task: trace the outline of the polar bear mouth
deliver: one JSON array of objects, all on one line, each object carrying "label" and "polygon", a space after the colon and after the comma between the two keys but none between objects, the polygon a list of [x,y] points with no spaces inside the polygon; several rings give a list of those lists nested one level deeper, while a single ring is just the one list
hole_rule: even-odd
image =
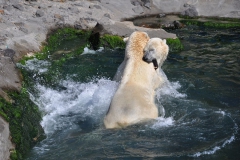
[{"label": "polar bear mouth", "polygon": [[156,59],[154,59],[152,60],[154,67],[155,70],[158,69],[158,64]]},{"label": "polar bear mouth", "polygon": [[148,61],[150,60],[145,57],[143,57],[143,61],[148,62],[146,63],[151,63],[152,62],[155,70],[158,69],[159,65],[158,67],[158,63],[156,59],[151,60],[153,61]]}]

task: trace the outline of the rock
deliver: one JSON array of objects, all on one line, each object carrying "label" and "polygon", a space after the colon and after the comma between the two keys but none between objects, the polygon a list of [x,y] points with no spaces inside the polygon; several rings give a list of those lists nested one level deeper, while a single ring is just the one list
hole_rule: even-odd
[{"label": "rock", "polygon": [[149,2],[147,3],[145,3],[144,6],[149,9],[151,8],[151,3]]},{"label": "rock", "polygon": [[89,40],[90,44],[90,48],[95,50],[99,49],[100,39],[100,33],[98,32],[92,31],[92,32],[88,40]]},{"label": "rock", "polygon": [[63,21],[60,21],[56,22],[55,26],[58,28],[62,28],[66,25],[65,24]]},{"label": "rock", "polygon": [[184,24],[180,23],[182,22],[176,21],[172,21],[174,22],[169,22],[161,24],[161,27],[165,29],[179,29],[184,27]]},{"label": "rock", "polygon": [[83,7],[83,4],[81,3],[76,3],[73,5]]},{"label": "rock", "polygon": [[20,27],[19,30],[27,34],[28,32],[28,30],[26,28],[22,27]]},{"label": "rock", "polygon": [[88,0],[90,1],[94,1],[101,2],[101,0]]},{"label": "rock", "polygon": [[13,62],[14,62],[13,58],[15,54],[15,51],[11,49],[6,49],[3,51],[3,55],[6,57],[10,57]]},{"label": "rock", "polygon": [[194,17],[198,16],[198,13],[195,7],[190,5],[188,5],[186,10],[185,10],[180,14],[184,16]]},{"label": "rock", "polygon": [[[21,82],[19,74],[19,72],[16,68],[14,63],[13,63],[11,58],[9,57],[1,57],[0,60],[0,89],[4,89],[11,90],[20,91],[21,85],[22,84],[18,82]],[[17,82],[19,83],[16,83]]]},{"label": "rock", "polygon": [[[9,151],[12,149],[13,149],[13,147],[10,140],[10,136],[9,125],[0,115],[0,145],[1,143],[0,148],[0,154],[1,160],[5,160],[9,159],[10,153]],[[0,91],[0,96],[1,94],[1,89]]]},{"label": "rock", "polygon": [[143,14],[144,12],[142,7],[141,6],[137,6],[131,9],[133,10],[133,11],[138,14]]},{"label": "rock", "polygon": [[15,22],[14,24],[19,27],[23,27],[24,25],[24,23],[22,22]]},{"label": "rock", "polygon": [[10,11],[12,8],[12,6],[10,5],[6,5],[2,7],[4,8],[2,9],[8,10],[6,11]]},{"label": "rock", "polygon": [[36,12],[36,16],[39,17],[40,17],[44,16],[44,12],[41,10],[37,10]]},{"label": "rock", "polygon": [[54,14],[54,18],[56,18],[62,21],[64,21],[64,17],[59,14]]},{"label": "rock", "polygon": [[102,8],[98,5],[90,5],[89,8],[92,9],[97,8],[95,9],[100,9]]},{"label": "rock", "polygon": [[90,11],[85,12],[90,15],[92,15],[92,12]]},{"label": "rock", "polygon": [[4,10],[0,10],[0,14],[4,14]]},{"label": "rock", "polygon": [[187,3],[186,3],[182,6],[186,7],[190,7],[191,5]]},{"label": "rock", "polygon": [[107,21],[105,16],[105,20],[102,20],[98,21],[98,25],[96,25],[98,31],[102,34],[108,34],[117,35],[122,37],[126,37],[130,36],[132,32],[137,31],[141,31],[146,32],[148,33],[150,37],[158,37],[163,39],[170,38],[175,38],[177,37],[175,34],[169,33],[162,29],[153,29],[134,26],[132,22],[111,22],[111,19],[109,23]]},{"label": "rock", "polygon": [[78,22],[77,20],[74,24],[74,28],[77,29],[89,29],[93,28],[97,25],[97,21],[95,19],[91,18],[80,18]]},{"label": "rock", "polygon": [[131,0],[131,4],[135,6],[140,6],[142,4],[137,0]]},{"label": "rock", "polygon": [[17,9],[21,11],[25,10],[24,9],[24,7],[20,4],[13,4],[12,6]]},{"label": "rock", "polygon": [[72,12],[76,14],[79,13],[79,9],[76,7],[69,7],[68,9],[72,11]]},{"label": "rock", "polygon": [[184,25],[178,21],[174,21],[173,24],[176,30],[177,29],[182,28]]},{"label": "rock", "polygon": [[109,13],[105,13],[104,16],[105,17],[107,17],[111,19],[111,17]]},{"label": "rock", "polygon": [[161,13],[157,15],[157,18],[161,18],[166,16],[166,14],[162,13]]}]

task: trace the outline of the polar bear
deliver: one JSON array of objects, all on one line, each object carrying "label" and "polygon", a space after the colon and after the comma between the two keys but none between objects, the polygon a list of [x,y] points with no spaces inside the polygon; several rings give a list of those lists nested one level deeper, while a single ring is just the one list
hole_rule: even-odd
[{"label": "polar bear", "polygon": [[121,128],[142,121],[149,119],[154,119],[158,117],[158,109],[154,102],[155,90],[163,81],[161,77],[158,73],[158,69],[154,68],[154,65],[149,61],[157,61],[160,66],[165,59],[168,53],[168,47],[165,40],[157,39],[150,40],[149,36],[144,32],[135,31],[131,34],[127,41],[124,61],[122,63],[118,69],[115,77],[120,83],[116,92],[112,99],[109,109],[104,119],[104,124],[106,128]]}]

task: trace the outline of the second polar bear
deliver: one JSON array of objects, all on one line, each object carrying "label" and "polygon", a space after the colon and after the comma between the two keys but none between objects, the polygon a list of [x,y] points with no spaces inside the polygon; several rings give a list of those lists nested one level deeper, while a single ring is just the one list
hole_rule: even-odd
[{"label": "second polar bear", "polygon": [[112,100],[107,114],[104,119],[104,124],[106,128],[119,128],[127,126],[147,119],[153,119],[158,117],[158,109],[154,102],[155,90],[163,81],[157,69],[153,67],[157,65],[150,64],[150,60],[154,61],[156,60],[160,66],[166,58],[168,54],[168,47],[165,40],[163,40],[156,38],[149,40],[147,33],[137,31],[132,33],[127,42],[124,60],[120,66],[115,77],[116,76],[118,80],[121,76],[121,80],[118,88]]}]

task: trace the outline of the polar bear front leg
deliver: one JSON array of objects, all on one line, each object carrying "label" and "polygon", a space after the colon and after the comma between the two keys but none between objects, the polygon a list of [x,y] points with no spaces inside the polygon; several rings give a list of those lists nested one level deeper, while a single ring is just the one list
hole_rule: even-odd
[{"label": "polar bear front leg", "polygon": [[154,89],[156,89],[163,86],[168,80],[167,77],[161,68],[159,68],[156,70],[156,74],[154,76],[153,81],[155,82],[152,82],[156,85],[154,85]]},{"label": "polar bear front leg", "polygon": [[119,82],[121,81],[123,74],[124,69],[126,64],[125,59],[120,65],[118,68],[116,73],[113,79],[114,81]]}]

